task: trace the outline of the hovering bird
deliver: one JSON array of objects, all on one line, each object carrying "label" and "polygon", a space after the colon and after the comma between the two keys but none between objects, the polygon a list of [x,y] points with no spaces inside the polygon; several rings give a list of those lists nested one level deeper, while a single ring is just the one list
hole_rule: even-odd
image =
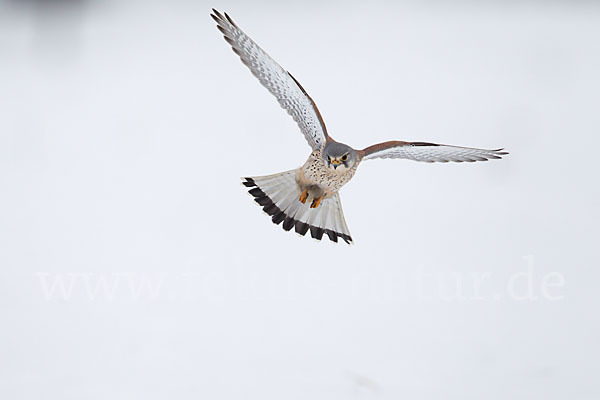
[{"label": "hovering bird", "polygon": [[293,228],[299,235],[305,235],[309,230],[313,238],[321,240],[325,233],[335,243],[340,238],[349,244],[353,242],[343,214],[338,190],[350,181],[362,161],[378,158],[401,158],[424,162],[471,162],[498,159],[507,154],[503,149],[489,150],[420,142],[390,141],[373,145],[361,150],[357,150],[332,138],[328,133],[322,117],[315,103],[296,79],[276,62],[239,28],[229,16],[214,9],[211,15],[225,39],[242,61],[258,79],[277,99],[279,103],[295,120],[312,149],[310,156],[303,166],[297,169],[266,176],[241,178],[254,199],[272,219],[273,223],[282,225],[284,230],[289,231]]}]

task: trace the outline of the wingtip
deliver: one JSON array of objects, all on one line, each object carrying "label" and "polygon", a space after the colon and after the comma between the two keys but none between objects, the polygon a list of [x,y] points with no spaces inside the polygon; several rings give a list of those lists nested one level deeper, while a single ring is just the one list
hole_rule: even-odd
[{"label": "wingtip", "polygon": [[224,19],[222,14],[217,10],[214,8],[212,8],[212,12],[211,16],[214,15],[213,19],[214,18],[216,17],[222,20],[223,19]]},{"label": "wingtip", "polygon": [[225,17],[229,23],[230,23],[234,26],[237,27],[237,26],[231,17],[225,12],[225,14],[224,12]]}]

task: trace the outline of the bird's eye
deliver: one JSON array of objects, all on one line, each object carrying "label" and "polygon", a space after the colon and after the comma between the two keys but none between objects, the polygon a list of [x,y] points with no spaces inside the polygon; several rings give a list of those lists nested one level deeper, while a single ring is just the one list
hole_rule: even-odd
[{"label": "bird's eye", "polygon": [[346,154],[342,156],[341,159],[342,161],[346,161],[348,157],[348,155]]}]

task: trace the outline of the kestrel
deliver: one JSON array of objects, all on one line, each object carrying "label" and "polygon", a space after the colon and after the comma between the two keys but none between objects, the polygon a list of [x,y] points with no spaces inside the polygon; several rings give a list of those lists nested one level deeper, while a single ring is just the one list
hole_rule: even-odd
[{"label": "kestrel", "polygon": [[320,240],[325,233],[331,241],[338,242],[338,237],[350,244],[352,239],[343,214],[338,190],[352,179],[361,161],[378,158],[401,158],[424,162],[471,162],[498,159],[507,154],[503,149],[489,150],[420,142],[390,141],[373,145],[361,150],[356,150],[345,144],[335,141],[328,133],[322,117],[315,103],[296,79],[278,64],[235,24],[229,16],[213,9],[212,17],[226,40],[241,60],[267,89],[276,97],[280,105],[293,117],[312,149],[309,159],[300,168],[267,176],[243,178],[243,183],[255,200],[272,219],[273,223],[282,225],[284,230],[289,231],[293,228],[299,235],[305,235],[310,229],[311,237]]}]

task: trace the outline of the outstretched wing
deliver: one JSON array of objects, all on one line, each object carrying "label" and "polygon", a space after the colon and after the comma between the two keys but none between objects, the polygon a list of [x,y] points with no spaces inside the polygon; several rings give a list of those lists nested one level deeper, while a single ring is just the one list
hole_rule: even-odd
[{"label": "outstretched wing", "polygon": [[465,162],[486,161],[490,159],[499,159],[508,152],[501,151],[504,149],[490,150],[453,146],[432,143],[418,142],[390,141],[370,146],[358,152],[363,160],[378,158],[392,158],[409,159],[424,162]]},{"label": "outstretched wing", "polygon": [[262,85],[268,89],[277,99],[280,104],[293,118],[297,123],[309,144],[315,150],[325,145],[328,136],[325,125],[315,103],[297,81],[285,70],[278,64],[248,36],[242,31],[225,12],[224,16],[214,9],[211,16],[217,23],[217,27],[223,34],[226,41],[231,45],[234,52],[240,57],[242,61],[258,79]]}]

